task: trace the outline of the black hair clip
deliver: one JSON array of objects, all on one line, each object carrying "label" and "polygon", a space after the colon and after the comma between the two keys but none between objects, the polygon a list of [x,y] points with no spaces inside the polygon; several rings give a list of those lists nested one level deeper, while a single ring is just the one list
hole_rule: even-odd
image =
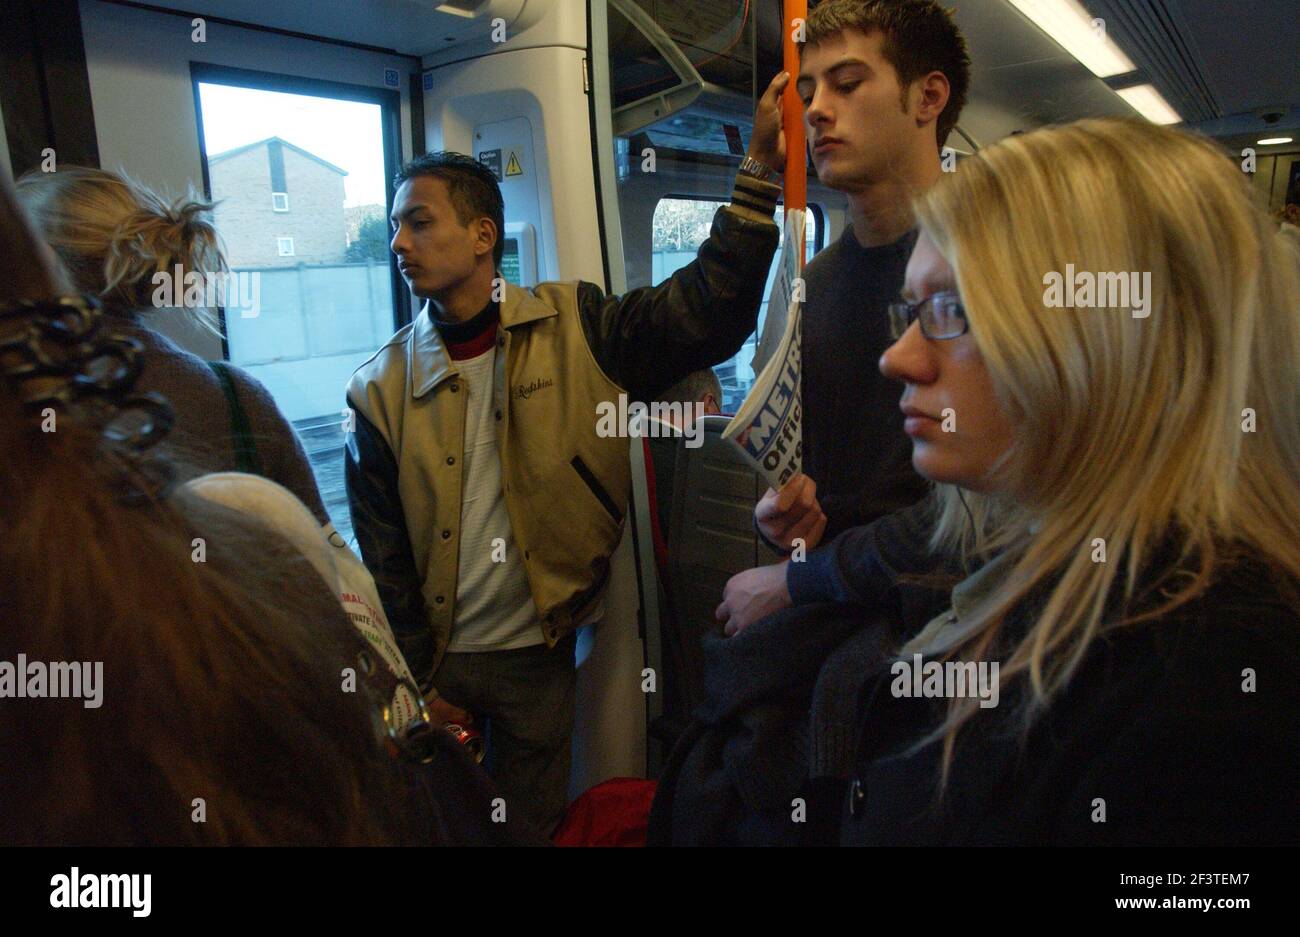
[{"label": "black hair clip", "polygon": [[138,455],[158,443],[170,431],[175,416],[169,403],[158,393],[132,393],[143,366],[143,347],[138,340],[107,328],[100,304],[93,296],[75,296],[44,300],[20,300],[0,303],[0,336],[12,329],[14,334],[0,341],[0,374],[12,383],[30,415],[43,417],[50,408],[94,429],[130,454]]}]

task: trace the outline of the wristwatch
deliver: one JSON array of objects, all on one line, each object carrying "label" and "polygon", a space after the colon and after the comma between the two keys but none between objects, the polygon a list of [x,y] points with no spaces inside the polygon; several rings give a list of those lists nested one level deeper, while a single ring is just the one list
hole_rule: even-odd
[{"label": "wristwatch", "polygon": [[738,172],[747,175],[764,182],[770,181],[774,173],[774,169],[766,164],[747,155],[742,160]]}]

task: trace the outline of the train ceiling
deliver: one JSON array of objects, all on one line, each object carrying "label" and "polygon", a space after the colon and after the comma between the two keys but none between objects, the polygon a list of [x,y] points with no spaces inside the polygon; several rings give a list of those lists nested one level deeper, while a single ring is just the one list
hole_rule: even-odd
[{"label": "train ceiling", "polygon": [[[1233,143],[1264,132],[1300,131],[1300,17],[1296,0],[1082,0],[1090,12],[1106,20],[1108,33],[1191,126]],[[962,127],[982,144],[1016,131],[1086,116],[1133,113],[1111,88],[1117,82],[1097,78],[1006,0],[943,0],[952,8],[972,50],[973,85]],[[415,56],[435,55],[480,32],[487,9],[513,22],[533,0],[352,0],[346,3],[309,0],[154,0],[149,5],[367,45]],[[637,0],[697,63],[709,84],[748,97],[744,73],[750,62],[752,33],[756,28],[759,80],[779,68],[780,0]]]}]

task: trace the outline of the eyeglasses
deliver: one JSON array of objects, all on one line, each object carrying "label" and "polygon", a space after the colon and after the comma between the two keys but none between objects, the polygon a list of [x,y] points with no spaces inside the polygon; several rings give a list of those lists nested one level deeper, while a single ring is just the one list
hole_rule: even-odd
[{"label": "eyeglasses", "polygon": [[920,303],[897,302],[889,304],[888,309],[892,339],[899,340],[912,322],[919,320],[922,334],[927,338],[935,340],[953,339],[964,334],[970,329],[964,307],[957,292],[936,292]]}]

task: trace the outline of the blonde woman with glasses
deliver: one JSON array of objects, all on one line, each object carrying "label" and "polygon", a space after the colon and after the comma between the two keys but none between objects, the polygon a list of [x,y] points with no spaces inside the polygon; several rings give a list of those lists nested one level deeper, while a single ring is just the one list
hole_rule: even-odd
[{"label": "blonde woman with glasses", "polygon": [[[981,152],[916,202],[921,235],[908,267],[903,301],[891,310],[896,340],[879,361],[884,373],[898,379],[915,468],[936,485],[922,505],[849,532],[801,562],[747,571],[729,582],[719,614],[733,642],[769,640],[802,605],[853,602],[894,621],[888,653],[858,677],[853,730],[829,725],[812,701],[813,752],[855,739],[842,758],[814,766],[805,786],[819,797],[809,825],[821,839],[855,843],[1293,843],[1298,837],[1296,744],[1300,734],[1300,313],[1300,253],[1251,199],[1249,179],[1215,143],[1174,129],[1107,119],[1017,135]],[[786,647],[811,638],[787,625]]]}]

